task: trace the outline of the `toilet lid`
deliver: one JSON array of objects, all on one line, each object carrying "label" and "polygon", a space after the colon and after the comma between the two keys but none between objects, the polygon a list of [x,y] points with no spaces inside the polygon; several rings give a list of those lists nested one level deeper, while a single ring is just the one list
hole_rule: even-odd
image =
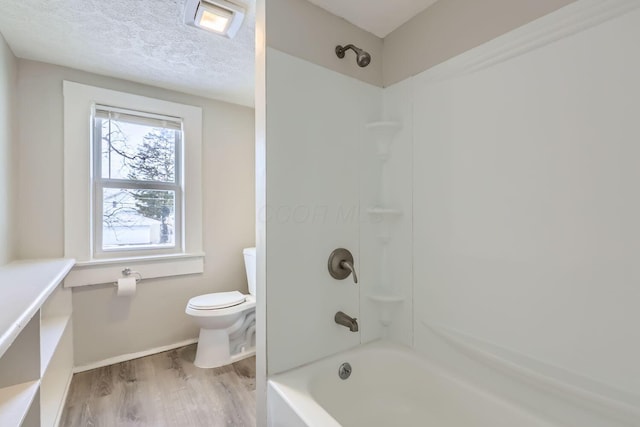
[{"label": "toilet lid", "polygon": [[229,292],[224,292],[201,295],[190,299],[189,302],[189,306],[194,309],[209,310],[226,308],[240,304],[245,301],[246,297],[245,295],[237,291],[233,291]]}]

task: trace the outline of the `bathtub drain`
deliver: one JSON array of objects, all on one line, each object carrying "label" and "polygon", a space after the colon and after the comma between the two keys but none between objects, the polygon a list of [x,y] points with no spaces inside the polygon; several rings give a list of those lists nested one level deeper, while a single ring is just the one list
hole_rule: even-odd
[{"label": "bathtub drain", "polygon": [[352,372],[352,368],[350,364],[348,363],[342,363],[344,364],[340,365],[338,373],[340,378],[345,381],[350,376]]}]

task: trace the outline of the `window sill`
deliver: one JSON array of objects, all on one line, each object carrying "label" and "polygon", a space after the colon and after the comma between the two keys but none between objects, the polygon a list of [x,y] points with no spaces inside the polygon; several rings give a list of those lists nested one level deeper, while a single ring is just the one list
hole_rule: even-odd
[{"label": "window sill", "polygon": [[143,280],[147,279],[203,273],[204,269],[204,253],[183,253],[179,254],[159,255],[152,256],[119,258],[99,259],[77,262],[64,281],[64,286],[68,288],[117,282],[123,275],[121,271],[127,268],[139,273]]}]

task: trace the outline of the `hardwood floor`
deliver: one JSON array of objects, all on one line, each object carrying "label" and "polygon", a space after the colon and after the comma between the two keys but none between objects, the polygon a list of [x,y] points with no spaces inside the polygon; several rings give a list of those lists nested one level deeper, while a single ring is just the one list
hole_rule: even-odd
[{"label": "hardwood floor", "polygon": [[255,356],[225,367],[212,369],[201,369],[194,366],[195,344],[178,349],[81,373],[74,375],[60,425],[64,427],[119,427],[138,426],[161,427],[246,427],[255,426]]}]

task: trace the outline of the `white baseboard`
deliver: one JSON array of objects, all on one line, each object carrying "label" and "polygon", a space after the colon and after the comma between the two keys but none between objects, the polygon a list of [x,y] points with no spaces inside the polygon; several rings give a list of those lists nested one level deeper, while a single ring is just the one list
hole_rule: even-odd
[{"label": "white baseboard", "polygon": [[155,354],[196,343],[199,340],[196,338],[191,339],[168,345],[154,348],[138,352],[121,355],[95,362],[86,365],[74,367],[73,372],[76,373],[82,372],[131,360]]}]

